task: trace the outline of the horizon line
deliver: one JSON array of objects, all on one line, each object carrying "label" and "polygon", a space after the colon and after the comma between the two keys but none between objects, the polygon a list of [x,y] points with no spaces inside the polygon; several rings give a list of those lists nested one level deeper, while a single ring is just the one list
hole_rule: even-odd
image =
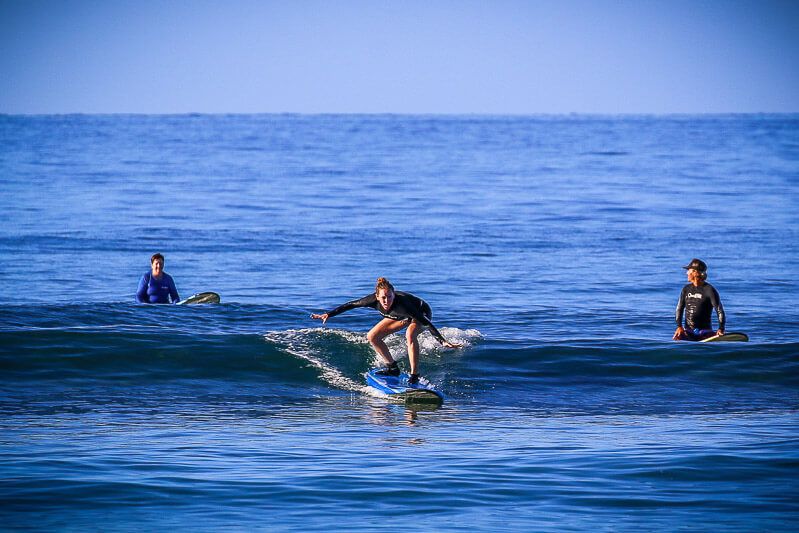
[{"label": "horizon line", "polygon": [[108,112],[53,112],[47,113],[27,112],[17,113],[0,111],[0,117],[57,117],[80,116],[174,116],[192,117],[207,116],[265,116],[269,115],[278,116],[368,116],[463,117],[467,116],[480,117],[674,117],[697,116],[711,117],[734,116],[782,116],[799,115],[799,110],[795,111],[741,111],[713,112],[552,112],[515,112],[499,113],[477,112],[310,112],[284,111],[230,112],[219,111],[207,112],[188,111],[184,112],[126,112],[122,111]]}]

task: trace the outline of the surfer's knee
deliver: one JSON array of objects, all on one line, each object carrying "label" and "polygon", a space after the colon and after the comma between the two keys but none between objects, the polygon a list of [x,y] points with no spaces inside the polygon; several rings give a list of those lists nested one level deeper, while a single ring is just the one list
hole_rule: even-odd
[{"label": "surfer's knee", "polygon": [[385,336],[378,329],[374,328],[367,333],[367,340],[372,344],[379,343]]},{"label": "surfer's knee", "polygon": [[412,322],[407,329],[405,333],[406,339],[408,343],[416,342],[418,337],[422,330],[416,322]]}]

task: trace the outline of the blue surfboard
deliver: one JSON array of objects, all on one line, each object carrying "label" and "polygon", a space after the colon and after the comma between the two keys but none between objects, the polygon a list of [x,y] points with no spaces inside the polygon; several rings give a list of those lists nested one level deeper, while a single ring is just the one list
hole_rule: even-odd
[{"label": "blue surfboard", "polygon": [[408,383],[409,374],[403,372],[398,376],[386,376],[377,374],[378,369],[372,369],[366,373],[366,381],[368,385],[383,393],[395,398],[403,400],[407,403],[443,403],[444,397],[441,393],[425,382],[413,384]]}]

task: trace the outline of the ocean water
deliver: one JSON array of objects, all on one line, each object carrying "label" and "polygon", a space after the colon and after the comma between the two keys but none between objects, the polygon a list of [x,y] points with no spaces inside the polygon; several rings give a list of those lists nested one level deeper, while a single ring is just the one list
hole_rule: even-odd
[{"label": "ocean water", "polygon": [[[0,116],[0,528],[9,530],[120,531],[160,530],[363,531],[786,531],[799,529],[799,231],[799,115],[665,116],[557,116],[238,115],[118,116]],[[379,317],[373,310],[352,310],[323,324],[308,317],[371,291],[379,275],[429,301],[439,330],[465,347],[445,350],[426,332],[422,337],[422,373],[448,396],[440,408],[399,405],[365,387],[363,374],[377,363],[365,335]],[[674,309],[686,276],[682,266],[695,256],[704,259],[727,312],[727,330],[748,332],[749,343],[673,343]],[[154,252],[162,252],[182,297],[209,289],[222,295],[221,305],[147,306],[134,303],[135,289]],[[400,334],[388,339],[393,354],[407,366],[404,339]]]}]

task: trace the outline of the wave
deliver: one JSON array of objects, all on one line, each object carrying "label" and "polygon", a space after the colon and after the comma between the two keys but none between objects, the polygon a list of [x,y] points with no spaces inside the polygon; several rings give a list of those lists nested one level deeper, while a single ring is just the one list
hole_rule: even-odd
[{"label": "wave", "polygon": [[[542,343],[532,345],[486,338],[477,330],[444,327],[441,333],[465,347],[459,350],[444,349],[427,331],[420,336],[422,373],[450,397],[514,405],[577,394],[596,397],[611,391],[618,402],[628,390],[650,398],[660,395],[675,397],[685,392],[693,397],[719,395],[729,399],[756,398],[761,405],[778,397],[780,406],[793,408],[799,405],[799,343],[773,344],[700,345],[696,344],[585,341],[568,344]],[[380,363],[364,334],[341,329],[320,328],[275,330],[253,334],[173,332],[150,327],[132,331],[98,327],[87,329],[65,328],[0,331],[0,372],[4,374],[6,390],[49,382],[93,384],[115,382],[146,384],[199,379],[209,388],[228,386],[224,383],[246,383],[248,387],[283,390],[287,395],[356,393],[375,394],[364,385],[363,373]],[[395,358],[407,368],[407,353],[403,335],[391,335],[386,341]]]},{"label": "wave", "polygon": [[618,380],[654,380],[667,378],[716,380],[765,383],[770,382],[794,386],[799,384],[799,343],[777,344],[732,343],[728,345],[716,344],[673,343],[629,341],[625,342],[589,341],[581,344],[548,343],[536,346],[485,346],[481,355],[490,373],[505,374],[516,378],[537,381],[554,380],[565,384],[579,381]]},{"label": "wave", "polygon": [[[306,361],[321,372],[321,377],[331,386],[345,390],[380,396],[375,390],[365,385],[362,379],[356,380],[346,370],[360,369],[362,374],[369,368],[383,365],[370,346],[365,334],[336,329],[312,328],[306,329],[270,332],[265,335],[266,339],[301,360]],[[444,327],[440,331],[446,338],[463,345],[462,350],[471,346],[474,341],[482,337],[477,330],[462,330]],[[419,336],[420,352],[424,354],[425,364],[429,364],[429,360],[444,357],[439,342],[426,332]],[[401,335],[392,335],[385,339],[393,357],[398,360],[407,359],[407,350],[404,339]]]},{"label": "wave", "polygon": [[[138,326],[134,332],[115,326],[94,326],[90,327],[44,328],[0,332],[0,369],[10,380],[123,379],[156,380],[185,378],[290,381],[294,383],[325,383],[331,387],[352,391],[362,391],[360,375],[373,366],[378,364],[364,334],[325,328],[276,331],[259,334],[202,333],[198,334],[171,331],[159,326]],[[452,328],[443,328],[442,333],[468,347],[470,338],[480,337],[476,331],[461,332]],[[440,353],[438,343],[426,333],[420,336],[421,349],[428,355]],[[406,357],[403,337],[396,335],[386,340],[397,358]]]}]

